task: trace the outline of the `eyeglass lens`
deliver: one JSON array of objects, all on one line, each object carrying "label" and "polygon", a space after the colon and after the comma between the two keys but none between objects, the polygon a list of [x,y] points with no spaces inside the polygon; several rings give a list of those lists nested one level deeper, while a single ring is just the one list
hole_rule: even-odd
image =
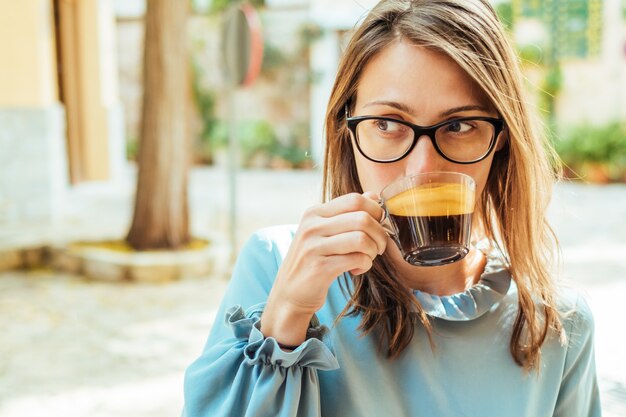
[{"label": "eyeglass lens", "polygon": [[[453,120],[439,127],[435,132],[436,145],[445,156],[453,160],[461,162],[467,162],[479,159],[487,153],[494,138],[494,125],[486,120],[471,120]],[[413,144],[415,132],[410,126],[394,121],[374,118],[360,121],[356,129],[357,139],[362,152],[370,158],[383,161],[397,159],[406,153]]]}]

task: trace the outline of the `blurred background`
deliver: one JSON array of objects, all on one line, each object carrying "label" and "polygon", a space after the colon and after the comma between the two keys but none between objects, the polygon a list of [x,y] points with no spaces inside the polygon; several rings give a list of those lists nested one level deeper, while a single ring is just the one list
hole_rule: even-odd
[{"label": "blurred background", "polygon": [[[251,36],[264,47],[259,71],[243,86],[232,83],[232,68],[224,65],[227,14],[242,3],[225,0],[0,0],[0,329],[0,416],[178,416],[182,406],[182,377],[185,367],[201,352],[238,250],[253,230],[273,224],[297,223],[304,209],[320,200],[324,113],[340,55],[357,23],[376,2],[371,0],[259,0],[252,2],[261,28]],[[562,245],[561,282],[584,293],[595,312],[598,373],[605,416],[626,416],[626,345],[620,307],[626,288],[626,82],[626,0],[514,0],[493,2],[517,49],[527,81],[527,93],[563,161],[565,180],[557,186],[549,216]]]}]

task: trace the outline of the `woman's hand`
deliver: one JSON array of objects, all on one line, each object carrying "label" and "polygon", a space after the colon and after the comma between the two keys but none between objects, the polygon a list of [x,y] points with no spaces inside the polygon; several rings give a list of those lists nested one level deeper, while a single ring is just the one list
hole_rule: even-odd
[{"label": "woman's hand", "polygon": [[266,337],[274,337],[283,345],[297,346],[304,341],[310,319],[324,304],[330,284],[341,274],[347,271],[353,274],[362,274],[370,269],[374,258],[386,250],[387,236],[379,221],[382,216],[382,210],[378,204],[378,197],[373,193],[366,192],[362,195],[356,193],[344,195],[324,204],[312,207],[305,212],[290,248],[279,270],[261,320],[262,331]]}]

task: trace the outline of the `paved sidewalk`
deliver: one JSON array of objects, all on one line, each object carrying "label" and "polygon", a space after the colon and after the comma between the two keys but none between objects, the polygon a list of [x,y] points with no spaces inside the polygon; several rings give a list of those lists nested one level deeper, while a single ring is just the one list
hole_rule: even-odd
[{"label": "paved sidewalk", "polygon": [[[182,404],[182,375],[185,368],[200,352],[227,281],[224,273],[204,278],[157,285],[131,283],[117,284],[86,281],[79,277],[40,270],[27,272],[5,272],[0,276],[0,417],[35,416],[58,417],[155,417],[179,415]],[[549,215],[563,246],[563,274],[569,284],[586,294],[595,314],[597,359],[605,417],[626,416],[626,341],[621,320],[623,297],[626,292],[626,194],[626,186],[590,186],[567,184],[559,186]],[[79,239],[123,236],[130,221],[134,183],[131,169],[128,182],[117,187],[82,186],[72,189],[68,196],[66,214],[57,225],[43,228],[35,225],[0,229],[0,245],[22,241]],[[318,172],[293,172],[245,171],[239,177],[239,245],[254,230],[267,225],[298,222],[303,210],[319,200],[321,176]],[[191,179],[192,226],[195,234],[211,237],[219,246],[227,247],[228,197],[226,173],[216,169],[194,169]],[[221,271],[228,269],[225,259]]]}]

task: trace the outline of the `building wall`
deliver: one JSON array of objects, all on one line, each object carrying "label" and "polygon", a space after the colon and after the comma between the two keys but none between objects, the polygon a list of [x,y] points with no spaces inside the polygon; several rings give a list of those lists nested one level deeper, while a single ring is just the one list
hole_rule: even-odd
[{"label": "building wall", "polygon": [[3,63],[0,67],[0,223],[39,222],[48,223],[59,217],[62,209],[62,196],[67,184],[67,166],[65,148],[65,125],[64,110],[58,101],[57,79],[52,8],[51,0],[25,0],[18,2],[7,0],[0,0],[0,57]]},{"label": "building wall", "polygon": [[58,99],[55,49],[51,0],[23,0],[18,2],[11,0],[0,0],[0,55],[2,62],[0,66],[0,108],[14,108],[19,107],[28,108],[53,105]]},{"label": "building wall", "polygon": [[4,223],[17,224],[26,222],[30,225],[51,223],[61,218],[63,210],[63,199],[68,185],[64,109],[58,104],[44,107],[25,107],[6,109],[0,109],[0,229]]},{"label": "building wall", "polygon": [[[0,224],[26,222],[30,224],[51,223],[63,215],[64,194],[69,186],[70,161],[79,163],[81,171],[74,181],[110,181],[121,173],[124,153],[120,142],[122,113],[117,101],[117,75],[114,69],[111,0],[82,0],[78,2],[45,0],[0,0],[0,120]],[[60,6],[56,17],[54,11],[55,3]]]}]

